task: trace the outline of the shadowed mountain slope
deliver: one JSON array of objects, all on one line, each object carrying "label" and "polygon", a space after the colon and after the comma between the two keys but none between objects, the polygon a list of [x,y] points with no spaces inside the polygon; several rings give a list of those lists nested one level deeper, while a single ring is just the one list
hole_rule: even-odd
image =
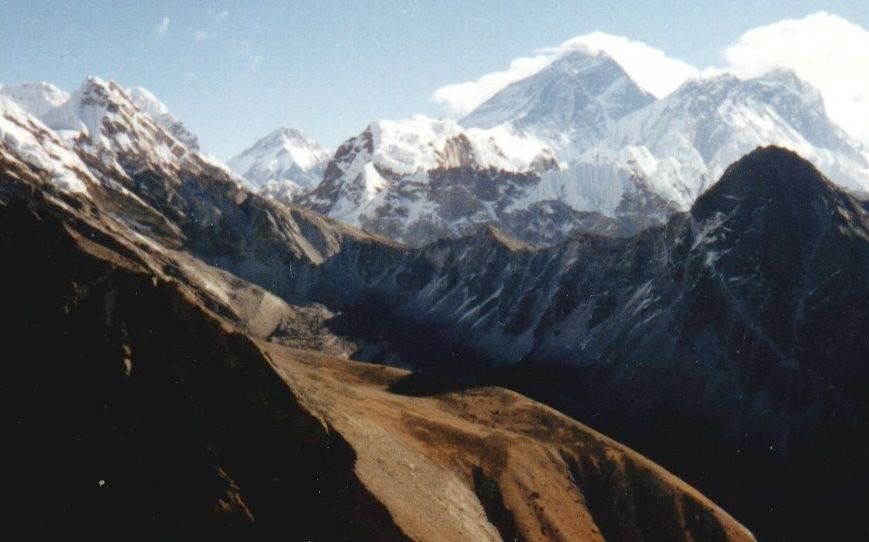
[{"label": "shadowed mountain slope", "polygon": [[[41,160],[65,147],[33,120],[10,114],[0,124],[28,147],[0,144],[0,289],[14,313],[0,333],[6,352],[2,381],[4,455],[15,468],[8,475],[10,520],[41,534],[62,526],[69,532],[99,530],[118,535],[235,537],[253,529],[294,539],[351,540],[753,540],[747,530],[695,490],[632,451],[550,409],[511,392],[493,388],[432,398],[411,398],[388,391],[405,373],[291,349],[262,339],[300,340],[302,321],[285,321],[312,307],[295,307],[190,255],[211,254],[213,261],[244,270],[245,255],[256,261],[258,245],[246,246],[265,231],[297,234],[264,239],[300,268],[300,290],[284,291],[287,296],[316,291],[304,281],[332,253],[352,254],[372,245],[401,256],[406,249],[342,228],[308,213],[281,208],[233,187],[231,181],[202,171],[168,174],[160,166],[125,178],[71,157],[55,169],[46,169]],[[230,247],[224,259],[214,257],[217,247]],[[220,232],[239,236],[219,245]],[[324,331],[311,340],[338,339]]]},{"label": "shadowed mountain slope", "polygon": [[[448,385],[499,382],[586,420],[647,452],[709,491],[770,539],[800,539],[834,531],[845,537],[866,533],[856,511],[867,503],[862,481],[869,478],[862,456],[865,441],[860,428],[869,422],[869,392],[865,384],[869,321],[869,229],[865,210],[852,197],[830,184],[814,167],[791,152],[769,146],[753,152],[730,167],[716,186],[699,199],[690,212],[674,216],[666,225],[623,240],[584,236],[551,248],[516,247],[499,241],[490,232],[458,240],[442,241],[408,254],[402,266],[380,268],[356,280],[370,285],[347,302],[349,314],[366,306],[384,322],[379,357],[393,347],[392,357]],[[817,523],[810,509],[834,519],[833,526]],[[335,265],[343,271],[360,268],[336,258]],[[438,389],[417,381],[416,389]]]}]

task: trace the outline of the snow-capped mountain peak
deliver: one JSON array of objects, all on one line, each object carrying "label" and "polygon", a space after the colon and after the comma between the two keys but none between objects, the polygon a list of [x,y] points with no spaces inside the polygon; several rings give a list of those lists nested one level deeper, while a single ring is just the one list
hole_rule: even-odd
[{"label": "snow-capped mountain peak", "polygon": [[244,179],[250,188],[270,196],[288,199],[312,189],[320,182],[325,166],[331,155],[330,151],[298,130],[291,128],[279,128],[257,141],[250,147],[228,161],[229,167]]},{"label": "snow-capped mountain peak", "polygon": [[33,115],[7,96],[0,95],[0,157],[7,165],[17,163],[32,170],[45,172],[46,181],[62,191],[67,192],[87,194],[89,184],[97,184],[96,180],[77,154],[67,147],[66,143]]},{"label": "snow-capped mountain peak", "polygon": [[273,148],[278,147],[292,158],[293,162],[302,169],[308,171],[320,164],[329,156],[329,151],[317,142],[303,134],[299,130],[291,128],[279,128],[262,140],[262,148]]},{"label": "snow-capped mountain peak", "polygon": [[40,115],[43,121],[51,128],[69,137],[79,133],[85,133],[91,140],[92,144],[97,144],[103,141],[103,136],[101,126],[102,120],[108,115],[119,115],[131,116],[137,113],[137,110],[124,90],[113,82],[103,80],[94,76],[88,76],[86,80],[65,100],[51,108],[47,109]]},{"label": "snow-capped mountain peak", "polygon": [[793,150],[814,163],[831,178],[846,188],[866,190],[869,186],[869,158],[857,143],[829,119],[819,92],[792,72],[777,70],[755,78],[742,80],[728,73],[688,81],[670,95],[621,119],[596,147],[611,150],[627,147],[643,147],[658,160],[642,173],[658,190],[677,202],[679,207],[686,208],[721,175],[726,167],[757,147],[773,144]]},{"label": "snow-capped mountain peak", "polygon": [[108,81],[90,75],[74,93],[61,105],[45,112],[41,120],[66,141],[69,148],[74,149],[82,156],[88,155],[116,173],[127,175],[150,169],[169,173],[178,171],[184,164],[190,169],[199,169],[206,161],[214,166],[219,166],[188,147],[147,112],[138,107],[127,90],[113,81]]},{"label": "snow-capped mountain peak", "polygon": [[[50,134],[56,144],[79,157],[93,173],[100,172],[108,178],[134,177],[146,171],[159,172],[178,182],[177,174],[182,170],[199,172],[218,169],[228,172],[225,166],[198,152],[195,139],[158,99],[144,89],[128,90],[114,82],[90,75],[71,95],[51,85],[42,83],[1,87],[0,96],[14,104],[17,110],[25,109],[31,112],[29,126],[38,126],[31,131],[41,138],[47,137],[43,132]],[[63,153],[55,148],[53,154]],[[194,147],[187,146],[191,141]]]},{"label": "snow-capped mountain peak", "polygon": [[42,82],[5,86],[0,86],[0,94],[8,97],[26,111],[37,118],[41,118],[49,111],[60,106],[68,100],[70,96],[67,92],[49,83]]},{"label": "snow-capped mountain peak", "polygon": [[592,144],[604,134],[616,120],[654,101],[654,97],[643,90],[631,79],[621,66],[605,53],[575,50],[565,54],[540,71],[525,79],[513,83],[482,104],[463,119],[460,124],[467,127],[490,128],[505,124],[514,127],[518,132],[532,134],[560,147],[584,147]]},{"label": "snow-capped mountain peak", "polygon": [[528,242],[545,243],[560,240],[578,228],[583,231],[628,233],[663,221],[675,210],[685,210],[721,176],[727,166],[759,146],[776,145],[793,150],[817,165],[827,176],[845,188],[869,193],[869,153],[829,119],[820,92],[789,70],[775,70],[755,78],[741,79],[727,72],[689,80],[669,95],[659,100],[642,90],[610,56],[579,49],[565,54],[532,76],[510,84],[458,123],[417,116],[399,121],[378,121],[340,147],[324,172],[323,182],[299,202],[318,211],[416,245],[439,237],[460,235],[488,221],[495,221]]},{"label": "snow-capped mountain peak", "polygon": [[84,131],[94,145],[101,144],[111,146],[112,141],[104,132],[106,128],[102,124],[105,119],[110,119],[114,125],[106,130],[116,135],[125,123],[128,130],[134,122],[154,123],[161,128],[187,151],[199,151],[198,140],[182,123],[172,115],[168,108],[146,89],[139,87],[125,89],[111,81],[107,81],[95,76],[89,76],[74,93],[70,94],[49,83],[30,83],[0,87],[0,94],[7,96],[25,110],[65,137],[75,137]]},{"label": "snow-capped mountain peak", "polygon": [[195,135],[188,130],[186,126],[175,117],[165,105],[150,92],[146,89],[141,87],[132,87],[127,90],[129,96],[135,105],[142,111],[149,115],[155,122],[166,130],[177,139],[184,144],[187,149],[197,151],[200,149],[198,139]]},{"label": "snow-capped mountain peak", "polygon": [[77,139],[86,135],[95,152],[110,151],[116,158],[121,156],[126,164],[145,161],[154,167],[174,168],[177,161],[191,151],[147,113],[139,108],[125,89],[116,83],[91,76],[74,93],[69,101],[50,116],[51,126],[62,132],[81,132]]}]

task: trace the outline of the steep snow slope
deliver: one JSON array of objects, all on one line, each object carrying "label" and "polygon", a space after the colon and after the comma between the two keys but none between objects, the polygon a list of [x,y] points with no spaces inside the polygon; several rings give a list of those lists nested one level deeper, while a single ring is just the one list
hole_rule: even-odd
[{"label": "steep snow slope", "polygon": [[167,131],[174,137],[184,144],[187,149],[195,151],[200,150],[199,145],[198,138],[188,130],[186,126],[182,123],[170,112],[168,108],[151,93],[147,90],[141,87],[133,87],[127,90],[131,101],[142,111],[150,116],[156,123]]},{"label": "steep snow slope", "polygon": [[606,134],[616,120],[653,102],[654,97],[642,90],[612,58],[601,52],[596,53],[578,50],[566,54],[533,76],[513,83],[482,104],[460,121],[463,126],[485,128],[507,125],[522,133],[543,139],[558,149],[560,157],[567,159],[578,150],[594,144]]},{"label": "steep snow slope", "polygon": [[290,202],[296,196],[308,192],[319,184],[327,162],[331,156],[330,152],[318,143],[294,129],[280,128],[255,143],[249,148],[232,158],[227,163],[230,168],[243,178],[251,189]]},{"label": "steep snow slope", "polygon": [[464,129],[455,122],[417,116],[403,121],[378,121],[341,146],[327,166],[321,183],[315,190],[299,199],[303,205],[343,221],[411,243],[423,243],[439,237],[460,235],[497,218],[513,197],[521,194],[540,172],[556,166],[551,148],[538,141],[517,136],[511,130],[503,128],[492,130]]},{"label": "steep snow slope", "polygon": [[98,183],[87,167],[76,154],[68,148],[62,139],[14,102],[4,96],[0,97],[0,155],[9,163],[18,163],[20,167],[32,168],[45,176],[46,180],[63,191],[78,193],[87,193],[88,185]]},{"label": "steep snow slope", "polygon": [[0,94],[14,101],[29,113],[41,120],[47,112],[60,106],[70,98],[70,94],[49,83],[40,82],[38,83],[26,83],[18,85],[0,86]]},{"label": "steep snow slope", "polygon": [[648,156],[637,164],[652,190],[683,208],[687,207],[720,176],[728,165],[758,145],[773,144],[793,150],[810,160],[843,187],[852,190],[866,190],[869,186],[869,153],[830,120],[818,91],[791,72],[775,71],[753,79],[741,80],[729,74],[689,81],[672,94],[645,108],[627,116],[617,123],[596,148],[584,154],[578,162],[625,164],[616,154],[621,149],[639,149]]}]

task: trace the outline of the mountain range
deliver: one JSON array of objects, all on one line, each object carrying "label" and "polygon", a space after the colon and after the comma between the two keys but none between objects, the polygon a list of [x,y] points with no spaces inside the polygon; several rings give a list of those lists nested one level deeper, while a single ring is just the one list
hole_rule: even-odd
[{"label": "mountain range", "polygon": [[[782,71],[746,81],[723,76],[688,83],[659,101],[623,82],[621,69],[605,56],[575,53],[497,95],[461,123],[420,118],[376,122],[337,149],[313,190],[290,198],[261,190],[197,150],[196,138],[150,94],[91,77],[71,95],[45,84],[0,88],[0,241],[10,264],[2,266],[4,293],[20,313],[2,330],[13,357],[4,386],[10,454],[21,468],[12,483],[32,524],[110,517],[113,526],[146,524],[162,531],[257,523],[272,528],[286,520],[286,502],[304,501],[292,516],[301,537],[392,540],[518,539],[751,540],[752,535],[718,506],[724,506],[763,540],[859,539],[869,534],[862,519],[869,473],[862,456],[869,411],[864,377],[869,323],[869,223],[865,203],[855,198],[866,153],[828,120],[816,92]],[[642,456],[533,400],[556,408],[641,451],[712,498],[718,505]],[[288,130],[263,143],[261,156],[288,156],[279,169],[291,171]],[[596,122],[601,131],[591,143],[583,130],[557,132],[558,113],[569,110],[568,121]],[[796,144],[820,169],[793,151],[760,143]],[[532,97],[507,110],[503,96]],[[62,488],[45,505],[44,487]],[[685,150],[689,159],[665,155],[674,148]],[[448,518],[435,529],[425,516]],[[358,365],[345,358],[399,366]],[[583,197],[598,208],[577,209]],[[555,99],[551,109],[531,101]]]},{"label": "mountain range", "polygon": [[272,197],[291,202],[295,196],[308,192],[316,187],[321,180],[325,166],[331,155],[329,151],[295,129],[283,128],[275,131],[258,141],[253,146],[227,162],[228,166],[244,178],[251,189]]},{"label": "mountain range", "polygon": [[[655,224],[663,224],[672,213],[685,210],[718,179],[728,165],[759,145],[774,144],[797,151],[846,189],[859,193],[869,192],[869,152],[829,120],[819,91],[790,72],[778,70],[746,81],[725,73],[691,80],[660,100],[641,89],[617,62],[604,53],[579,50],[566,53],[544,69],[501,90],[457,123],[418,116],[404,121],[378,121],[341,145],[323,168],[318,184],[306,193],[294,189],[290,200],[345,222],[417,246],[439,239],[466,235],[491,221],[524,241],[536,244],[553,244],[581,232],[626,236]],[[248,174],[251,188],[258,189],[260,176]],[[247,164],[234,169],[244,177],[251,166]],[[270,157],[255,169],[267,169]]]},{"label": "mountain range", "polygon": [[489,388],[420,399],[397,391],[408,372],[335,358],[365,347],[365,338],[337,334],[328,323],[339,316],[315,299],[330,297],[321,266],[335,257],[373,258],[406,248],[299,208],[287,206],[244,190],[227,170],[186,146],[135,104],[130,93],[114,83],[92,78],[53,110],[66,115],[57,132],[10,100],[0,96],[0,247],[7,258],[0,275],[4,297],[17,313],[0,333],[8,349],[2,387],[5,456],[19,467],[6,479],[15,495],[10,521],[42,534],[62,523],[69,533],[99,525],[107,532],[226,536],[253,525],[265,533],[333,540],[518,540],[585,539],[754,540],[746,529],[696,490],[633,451],[543,405],[503,389]]}]

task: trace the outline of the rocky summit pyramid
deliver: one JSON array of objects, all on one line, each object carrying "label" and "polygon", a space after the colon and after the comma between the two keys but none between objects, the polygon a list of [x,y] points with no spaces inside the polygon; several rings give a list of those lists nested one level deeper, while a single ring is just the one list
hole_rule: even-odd
[{"label": "rocky summit pyramid", "polygon": [[331,153],[316,142],[293,129],[281,128],[271,133],[228,161],[228,165],[245,180],[250,188],[266,195],[290,202],[296,197],[315,188],[321,182],[323,171]]}]

